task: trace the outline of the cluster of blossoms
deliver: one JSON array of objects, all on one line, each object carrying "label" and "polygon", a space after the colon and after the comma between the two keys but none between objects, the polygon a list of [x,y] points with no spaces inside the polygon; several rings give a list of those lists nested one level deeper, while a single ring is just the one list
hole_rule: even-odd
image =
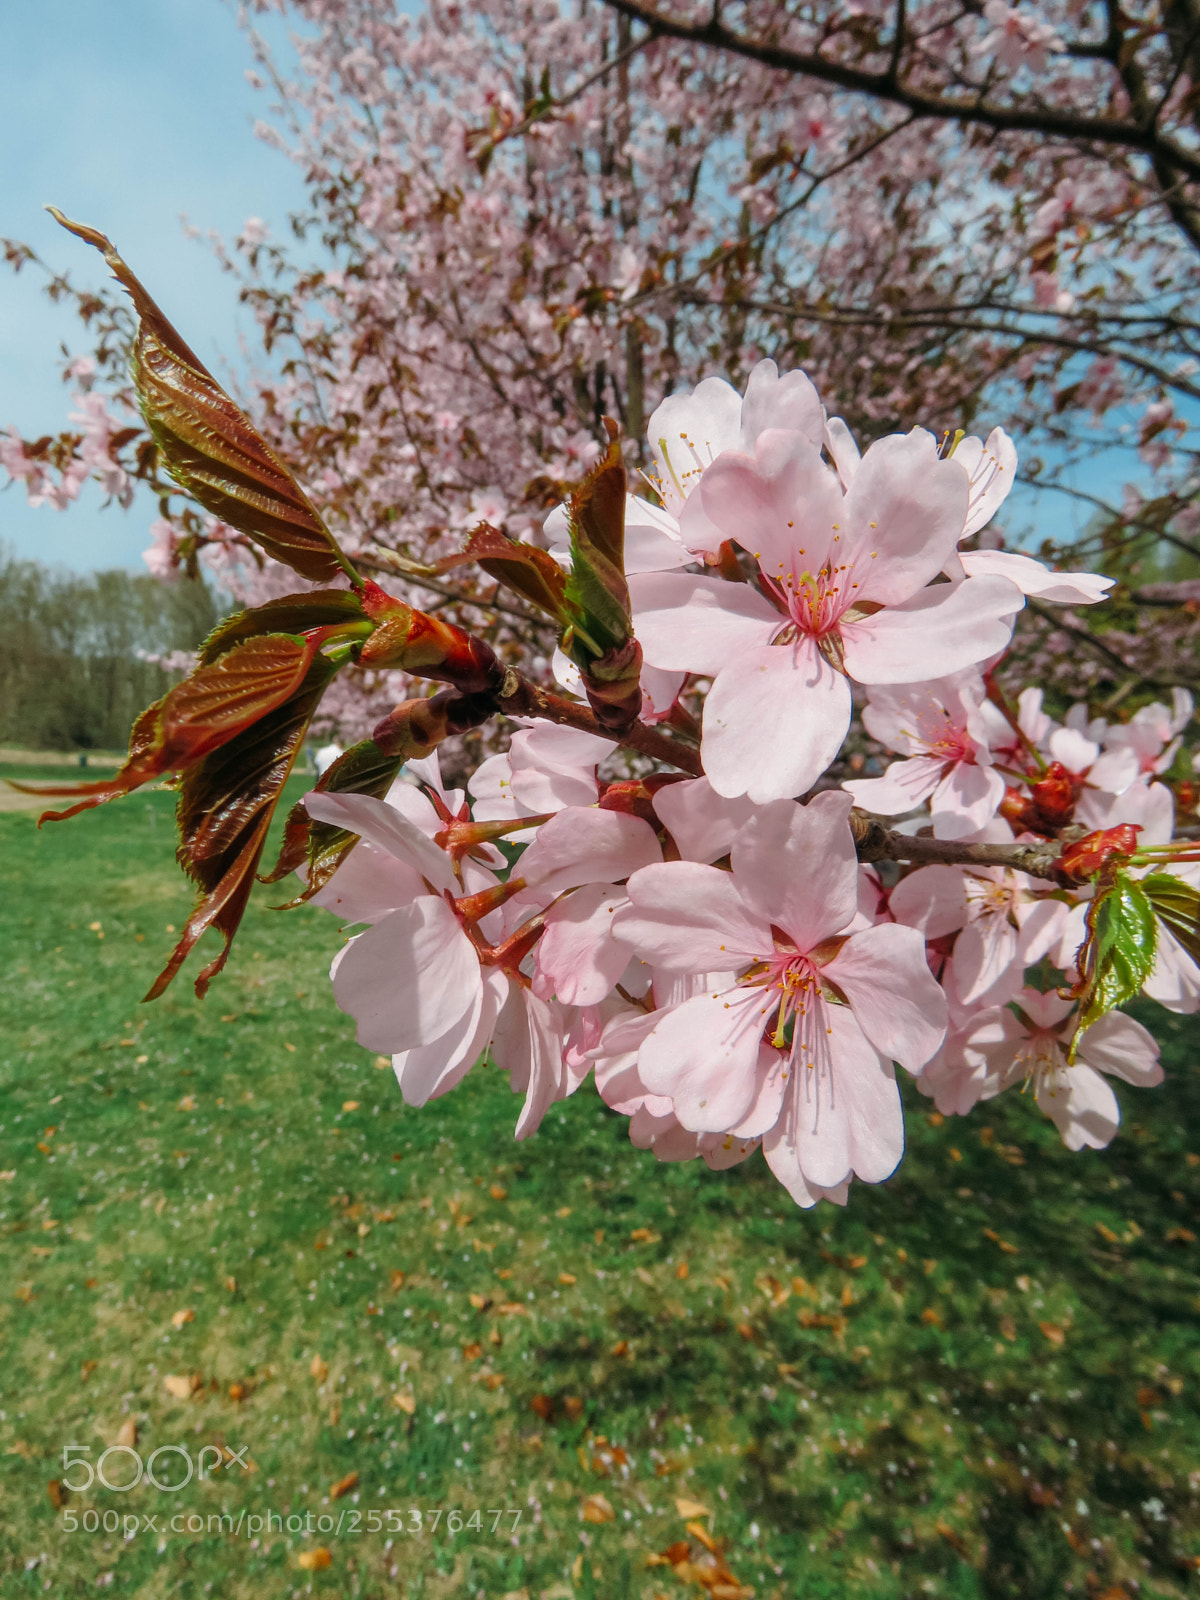
[{"label": "cluster of blossoms", "polygon": [[[663,401],[648,425],[656,471],[625,507],[625,572],[641,659],[643,717],[698,736],[701,776],[632,767],[617,738],[532,719],[474,771],[464,792],[445,788],[435,754],[410,764],[385,797],[314,791],[305,802],[313,820],[361,841],[313,898],[355,932],[333,963],[334,992],[367,1048],[391,1054],[404,1099],[415,1106],[450,1090],[487,1054],[524,1098],[516,1136],[534,1133],[549,1106],[593,1078],[606,1105],[628,1118],[631,1141],[662,1158],[731,1166],[761,1148],[770,1168],[799,1205],[845,1200],[850,1180],[884,1181],[904,1153],[897,1065],[948,1114],[1026,1083],[1071,1148],[1106,1145],[1120,1122],[1108,1076],[1147,1086],[1161,1080],[1157,1046],[1140,1024],[1118,1011],[1081,1016],[1088,912],[1098,878],[1041,876],[989,861],[988,848],[1118,840],[1134,880],[1152,870],[1196,887],[1200,866],[1171,851],[1176,797],[1166,779],[1194,709],[1186,692],[1111,724],[1077,704],[1058,725],[1031,688],[1010,704],[992,676],[1027,596],[1077,606],[1101,601],[1110,582],[1091,573],[1054,572],[1026,556],[971,547],[1012,486],[1017,456],[1007,435],[939,440],[921,429],[880,439],[862,454],[803,374],[760,363],[742,395],[718,378]],[[1178,1012],[1200,1007],[1200,968],[1164,927],[1143,990]],[[877,776],[833,779],[857,703],[867,734],[897,757]],[[912,838],[911,866],[863,865],[857,843],[876,818]],[[552,554],[569,566],[566,510],[546,524]],[[555,671],[568,692],[580,682],[560,650]]]}]

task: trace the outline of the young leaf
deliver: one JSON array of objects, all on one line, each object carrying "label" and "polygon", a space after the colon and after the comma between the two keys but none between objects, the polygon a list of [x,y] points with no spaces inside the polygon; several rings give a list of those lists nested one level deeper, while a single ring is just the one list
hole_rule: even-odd
[{"label": "young leaf", "polygon": [[365,618],[361,596],[352,590],[324,590],[282,596],[248,610],[234,613],[217,624],[200,648],[198,659],[200,665],[209,665],[237,643],[248,638],[267,633],[299,634],[317,628],[352,624]]},{"label": "young leaf", "polygon": [[304,681],[323,639],[322,629],[309,638],[274,633],[246,639],[208,665],[198,667],[139,717],[132,732],[129,757],[114,778],[82,786],[15,785],[29,793],[86,797],[65,811],[44,813],[40,821],[60,821],[128,793],[142,785],[195,765],[290,700]]},{"label": "young leaf", "polygon": [[487,523],[480,523],[469,535],[463,551],[437,562],[434,571],[442,573],[471,562],[477,562],[482,569],[506,587],[550,616],[562,627],[567,620],[564,608],[566,576],[548,552],[534,546],[511,540]]},{"label": "young leaf", "polygon": [[1141,879],[1141,885],[1157,917],[1194,960],[1200,965],[1200,891],[1184,880],[1169,873],[1152,873]]},{"label": "young leaf", "polygon": [[[274,869],[259,879],[265,883],[275,883],[307,864],[306,889],[295,899],[279,909],[288,909],[307,900],[326,884],[357,843],[359,836],[337,826],[312,819],[302,801],[298,801],[288,814],[284,840]],[[315,786],[314,792],[351,793],[384,799],[407,759],[429,753],[431,747],[421,746],[406,753],[384,754],[371,738],[353,746],[326,769]]]},{"label": "young leaf", "polygon": [[202,934],[211,926],[223,935],[223,949],[200,971],[195,983],[196,996],[203,997],[212,978],[223,968],[250,895],[272,816],[322,694],[338,670],[338,664],[319,654],[313,654],[294,692],[192,768],[183,777],[177,813],[181,841],[177,853],[180,863],[203,893],[169,961],[145,997],[149,1001],[163,993]]},{"label": "young leaf", "polygon": [[629,593],[624,570],[624,525],[627,483],[616,425],[606,419],[610,439],[608,451],[570,499],[571,571],[565,598],[573,621],[563,638],[563,647],[580,669],[589,702],[601,726],[619,735],[631,728],[641,708],[640,678],[642,663],[641,648],[633,634]]},{"label": "young leaf", "polygon": [[313,582],[327,582],[343,575],[357,583],[356,572],[287,466],[279,459],[239,406],[229,397],[175,329],[102,232],[70,220],[52,206],[50,212],[63,227],[102,252],[109,267],[133,300],[139,321],[132,362],[133,377],[143,415],[173,478],[204,508],[258,543],[265,552]]},{"label": "young leaf", "polygon": [[1144,886],[1124,872],[1117,871],[1110,884],[1098,887],[1087,915],[1087,933],[1078,959],[1082,976],[1071,995],[1081,1001],[1073,1046],[1085,1029],[1138,994],[1154,963],[1156,936],[1154,912]]}]

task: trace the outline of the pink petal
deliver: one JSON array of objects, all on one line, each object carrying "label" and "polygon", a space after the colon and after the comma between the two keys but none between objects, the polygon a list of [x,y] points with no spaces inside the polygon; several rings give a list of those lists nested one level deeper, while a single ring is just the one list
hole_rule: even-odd
[{"label": "pink petal", "polygon": [[938,460],[936,440],[922,429],[906,435],[894,434],[875,441],[863,456],[847,492],[838,560],[852,566],[856,599],[892,606],[909,600],[940,572],[948,556],[956,549],[967,511],[970,484],[963,466],[952,460]]},{"label": "pink petal", "polygon": [[1138,1087],[1151,1087],[1160,1084],[1164,1078],[1157,1042],[1147,1029],[1130,1016],[1118,1011],[1109,1013],[1085,1031],[1077,1047],[1077,1059],[1098,1071],[1110,1074]]},{"label": "pink petal", "polygon": [[844,994],[864,1035],[884,1057],[898,1062],[915,1074],[932,1058],[944,1040],[947,1024],[946,997],[927,967],[923,937],[917,930],[894,923],[883,923],[853,935],[823,971]]},{"label": "pink petal", "polygon": [[456,893],[457,887],[449,857],[410,820],[384,801],[361,795],[342,795],[312,792],[302,798],[310,816],[353,832],[415,869],[436,890],[448,889]]},{"label": "pink petal", "polygon": [[904,1145],[902,1106],[892,1067],[882,1061],[846,1007],[823,1006],[828,1035],[828,1058],[814,1068],[799,1067],[801,1075],[796,1087],[794,1134],[799,1161],[808,1181],[831,1187],[841,1183],[852,1171],[865,1181],[878,1182],[890,1175],[902,1157]]},{"label": "pink petal", "polygon": [[427,895],[393,912],[352,942],[343,953],[333,978],[336,1004],[356,1019],[358,1040],[366,1048],[391,1054],[434,1042],[446,1034],[473,1005],[481,981],[478,957],[455,916],[441,899]]},{"label": "pink petal", "polygon": [[626,888],[630,903],[614,914],[614,935],[652,966],[698,973],[741,967],[774,949],[769,925],[748,908],[732,875],[713,867],[692,862],[679,861],[646,867],[631,878]]},{"label": "pink petal", "polygon": [[786,620],[762,595],[748,585],[708,577],[671,573],[637,575],[629,580],[635,630],[647,662],[660,669],[715,674],[729,659],[755,646],[767,644]]},{"label": "pink petal", "polygon": [[670,1096],[681,1125],[694,1131],[727,1132],[739,1124],[749,1113],[755,1098],[759,1049],[763,1029],[773,1002],[761,989],[750,988],[697,996],[667,1013],[644,1042],[639,1053],[639,1073],[650,1092]]},{"label": "pink petal", "polygon": [[708,1135],[692,1135],[697,1141],[700,1155],[710,1169],[714,1171],[726,1171],[744,1161],[760,1146],[756,1139],[745,1139],[731,1135]]},{"label": "pink petal", "polygon": [[311,903],[335,914],[348,924],[376,922],[391,911],[427,893],[418,871],[363,840],[352,851],[327,884],[312,897]]},{"label": "pink petal", "polygon": [[1066,1146],[1076,1151],[1084,1147],[1102,1149],[1110,1143],[1120,1125],[1120,1109],[1115,1095],[1106,1080],[1088,1066],[1075,1066],[1040,1075],[1036,1089],[1038,1107],[1055,1122]]},{"label": "pink petal", "polygon": [[1190,955],[1165,926],[1159,923],[1155,963],[1150,976],[1143,986],[1143,993],[1177,1014],[1192,1014],[1200,1009],[1200,969]]},{"label": "pink petal", "polygon": [[856,805],[881,815],[898,815],[915,809],[939,786],[945,764],[942,760],[927,756],[916,756],[907,760],[891,763],[881,778],[847,780],[841,786],[853,796]]},{"label": "pink petal", "polygon": [[455,1025],[433,1043],[393,1054],[393,1068],[405,1102],[418,1108],[456,1087],[486,1049],[500,1009],[507,995],[508,981],[497,969],[490,969],[484,975],[472,1004]]},{"label": "pink petal", "polygon": [[694,559],[692,553],[683,543],[677,519],[668,510],[631,495],[626,500],[624,556],[625,571],[627,575],[670,570],[687,565]]},{"label": "pink petal", "polygon": [[850,430],[842,418],[835,417],[827,419],[825,431],[825,446],[833,460],[844,489],[848,489],[861,461],[861,454]]},{"label": "pink petal", "polygon": [[735,451],[726,452],[704,475],[697,492],[705,513],[725,538],[734,539],[752,554],[769,576],[806,569],[816,573],[835,548],[835,537],[844,520],[844,501],[840,486],[813,443],[798,433],[772,430],[759,436],[754,457]]},{"label": "pink petal", "polygon": [[780,1115],[786,1086],[786,1057],[768,1045],[760,1044],[750,1108],[737,1125],[730,1130],[730,1135],[740,1141],[758,1139],[776,1125]]},{"label": "pink petal", "polygon": [[968,578],[958,585],[938,584],[922,590],[902,604],[896,604],[860,621],[844,622],[841,629],[846,669],[851,678],[865,684],[908,683],[960,671],[1004,650],[1011,639],[1014,617],[1025,603],[1019,591],[1002,577]]},{"label": "pink petal", "polygon": [[492,1055],[497,1065],[509,1075],[510,1086],[514,1093],[524,1093],[525,1099],[515,1130],[515,1137],[520,1141],[536,1132],[549,1106],[566,1095],[567,1087],[562,1058],[563,1044],[560,1014],[521,986],[513,984],[493,1034]]},{"label": "pink petal", "polygon": [[785,430],[803,434],[819,451],[824,439],[824,410],[815,386],[803,371],[795,369],[780,376],[775,362],[766,358],[755,365],[750,373],[740,411],[740,449],[752,452],[759,436],[769,430]]},{"label": "pink petal", "polygon": [[727,854],[735,834],[754,812],[754,804],[746,797],[727,798],[716,793],[706,777],[672,784],[660,790],[653,798],[653,808],[670,833],[682,859],[700,862],[712,862]]},{"label": "pink petal", "polygon": [[600,883],[579,888],[552,906],[547,914],[545,931],[537,947],[537,974],[534,992],[542,993],[538,978],[545,979],[545,999],[555,996],[561,1003],[582,1006],[596,1005],[610,993],[629,962],[629,948],[613,936],[613,912],[628,903],[625,893]]},{"label": "pink petal", "polygon": [[653,829],[639,818],[618,812],[572,807],[562,811],[539,829],[536,839],[521,856],[516,870],[543,902],[567,889],[590,883],[618,883],[641,868],[661,861],[661,851]]},{"label": "pink petal", "polygon": [[774,1128],[767,1133],[763,1141],[763,1152],[769,1168],[797,1204],[806,1209],[813,1207],[817,1202],[819,1191],[815,1186],[810,1186],[801,1168],[794,1140],[787,1129],[785,1118],[781,1118]]},{"label": "pink petal", "polygon": [[1028,556],[1014,552],[990,550],[961,553],[962,567],[970,577],[1000,576],[1015,584],[1022,593],[1047,602],[1071,605],[1095,604],[1105,599],[1115,580],[1096,574],[1084,572],[1057,572]]},{"label": "pink petal", "polygon": [[1002,991],[1020,988],[1025,964],[1020,958],[1017,932],[1002,914],[980,916],[963,928],[955,944],[953,962],[958,1001],[965,1006],[978,1001],[995,989],[998,999],[1007,997]]},{"label": "pink petal", "polygon": [[849,825],[850,797],[836,790],[818,794],[805,807],[786,800],[762,807],[735,838],[731,853],[732,872],[743,900],[751,912],[783,929],[803,953],[846,928],[857,913],[858,862]]},{"label": "pink petal", "polygon": [[1004,798],[1006,785],[1003,776],[992,768],[971,762],[960,761],[953,764],[933,795],[930,805],[934,838],[950,840],[967,838],[983,829],[995,814]]},{"label": "pink petal", "polygon": [[849,682],[820,655],[808,637],[789,645],[742,648],[718,674],[704,704],[702,754],[705,772],[717,793],[730,797],[746,794],[759,804],[804,793],[837,756],[848,730],[852,708]]},{"label": "pink petal", "polygon": [[897,921],[921,931],[927,940],[937,939],[964,926],[969,915],[964,874],[953,866],[934,865],[918,869],[901,880],[889,897],[889,908]]}]

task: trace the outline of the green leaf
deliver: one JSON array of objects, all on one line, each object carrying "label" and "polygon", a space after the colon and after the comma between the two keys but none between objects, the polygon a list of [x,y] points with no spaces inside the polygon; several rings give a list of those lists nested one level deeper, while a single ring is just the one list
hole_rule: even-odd
[{"label": "green leaf", "polygon": [[1169,873],[1152,873],[1141,879],[1141,885],[1158,918],[1195,961],[1200,964],[1200,891],[1184,880]]},{"label": "green leaf", "polygon": [[1137,996],[1155,963],[1156,931],[1154,910],[1143,885],[1124,872],[1116,872],[1109,886],[1099,888],[1087,914],[1087,932],[1079,960],[1082,976],[1072,995],[1081,1001],[1071,1057],[1080,1035],[1100,1018]]}]

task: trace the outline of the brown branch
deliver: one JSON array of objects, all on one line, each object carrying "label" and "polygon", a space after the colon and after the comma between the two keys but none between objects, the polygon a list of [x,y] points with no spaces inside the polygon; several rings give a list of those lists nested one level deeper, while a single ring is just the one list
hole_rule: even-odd
[{"label": "brown branch", "polygon": [[687,23],[666,16],[642,0],[604,0],[613,9],[645,25],[652,34],[734,54],[784,72],[806,76],[907,108],[916,117],[979,125],[1003,132],[1027,132],[1121,148],[1165,162],[1194,179],[1200,179],[1200,157],[1159,133],[1156,127],[1121,118],[1085,116],[1047,108],[1003,107],[982,97],[955,99],[925,92],[893,79],[890,68],[879,73],[833,61],[819,55],[742,37],[713,18],[702,24]]},{"label": "brown branch", "polygon": [[[509,669],[502,685],[495,697],[498,709],[507,715],[539,717],[608,739],[614,736],[600,726],[590,708],[582,702],[571,701],[543,689],[514,669]],[[640,722],[636,722],[630,732],[615,742],[697,777],[704,775],[699,753],[695,748],[673,739]]]},{"label": "brown branch", "polygon": [[1058,865],[1063,845],[1057,840],[1005,843],[966,843],[904,834],[887,827],[856,807],[849,816],[860,862],[894,861],[920,865],[939,864],[1009,868],[1058,883],[1078,887],[1074,881],[1061,873]]}]

